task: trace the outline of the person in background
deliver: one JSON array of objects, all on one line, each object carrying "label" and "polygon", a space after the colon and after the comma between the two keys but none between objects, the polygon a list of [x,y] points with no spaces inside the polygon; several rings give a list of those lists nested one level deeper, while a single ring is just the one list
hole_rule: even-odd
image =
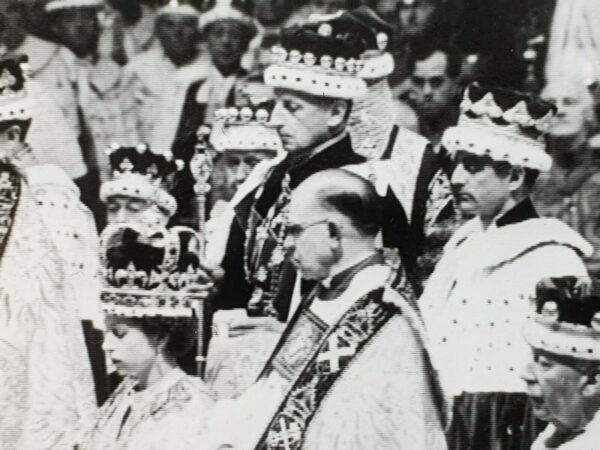
[{"label": "person in background", "polygon": [[186,375],[178,365],[177,358],[187,353],[193,346],[197,328],[193,305],[198,299],[194,289],[201,245],[199,236],[192,229],[151,227],[137,223],[111,224],[101,235],[101,255],[104,267],[102,297],[106,326],[105,349],[110,359],[124,379],[105,404],[99,409],[91,420],[83,421],[78,425],[70,443],[74,448],[89,449],[124,448],[149,449],[186,449],[203,448],[197,444],[203,433],[213,403],[208,389],[200,378]]},{"label": "person in background", "polygon": [[422,326],[419,316],[406,299],[387,285],[391,270],[376,248],[377,235],[382,226],[380,198],[370,181],[341,169],[329,169],[310,175],[291,194],[286,246],[302,278],[317,281],[316,288],[304,297],[258,379],[236,400],[217,403],[211,416],[209,430],[202,448],[213,450],[224,448],[249,449],[289,448],[341,450],[346,449],[401,449],[446,450],[446,445],[434,379],[428,362]]},{"label": "person in background", "polygon": [[31,148],[27,143],[27,135],[32,119],[32,99],[28,94],[22,56],[8,55],[0,58],[0,71],[3,80],[0,86],[0,253],[1,257],[0,274],[0,363],[3,381],[0,387],[0,447],[8,449],[19,448],[34,448],[45,449],[67,447],[67,432],[74,423],[92,414],[96,403],[93,375],[81,323],[86,320],[94,322],[99,328],[99,287],[95,279],[99,266],[96,233],[89,213],[79,200],[79,191],[67,175],[57,166],[38,163]]},{"label": "person in background", "polygon": [[156,36],[156,19],[158,10],[162,3],[160,0],[109,0],[108,3],[114,10],[116,14],[112,18],[113,21],[111,29],[107,30],[109,34],[106,44],[110,46],[113,59],[121,65],[125,65],[132,59],[139,54],[148,50],[153,46],[158,44]]},{"label": "person in background", "polygon": [[[206,39],[210,61],[205,68],[205,76],[198,76],[194,82],[189,85],[177,112],[173,116],[177,121],[177,125],[165,122],[155,133],[157,140],[161,143],[158,148],[165,146],[172,151],[176,157],[189,162],[193,155],[196,132],[201,125],[211,123],[215,118],[215,112],[224,107],[235,105],[235,86],[238,81],[246,76],[248,72],[241,66],[242,58],[257,30],[254,19],[235,6],[228,0],[218,0],[212,7],[202,14],[200,22],[201,31]],[[194,216],[192,201],[193,193],[193,181],[188,173],[183,173],[178,182],[177,192],[179,205],[178,217],[185,222]]]},{"label": "person in background", "polygon": [[140,142],[147,142],[156,153],[170,151],[187,89],[193,81],[206,76],[208,58],[200,51],[199,11],[189,4],[174,0],[159,9],[156,21],[156,34],[159,44],[136,56],[125,66],[122,87],[122,112],[129,124],[128,129],[133,129],[133,134],[124,142],[129,145],[135,145]]},{"label": "person in background", "polygon": [[414,107],[418,117],[420,134],[425,137],[437,148],[443,134],[448,127],[455,125],[458,118],[458,80],[462,63],[461,56],[455,51],[442,42],[426,41],[421,45],[415,46],[409,66],[410,77],[407,83],[408,87],[407,98],[409,104]]},{"label": "person in background", "polygon": [[35,97],[36,110],[33,114],[35,118],[28,135],[28,139],[40,163],[56,163],[73,179],[77,180],[84,176],[87,171],[80,146],[77,140],[81,129],[78,118],[76,93],[70,77],[70,63],[73,57],[67,49],[55,43],[44,40],[29,33],[29,18],[26,4],[20,0],[8,0],[0,5],[0,43],[5,47],[3,53],[20,54],[27,54],[29,67],[28,71],[30,95]]},{"label": "person in background", "polygon": [[126,126],[128,122],[121,113],[120,102],[120,93],[122,70],[109,54],[102,53],[99,43],[102,32],[102,25],[99,15],[104,6],[103,0],[52,0],[46,4],[45,10],[55,40],[71,51],[70,78],[75,89],[81,128],[80,142],[89,173],[85,183],[82,183],[82,198],[94,213],[98,228],[101,229],[106,218],[98,194],[99,183],[109,178],[109,163],[104,151],[113,141],[123,141],[128,133]]},{"label": "person in background", "polygon": [[146,144],[141,144],[136,147],[123,147],[115,145],[109,149],[109,158],[112,170],[112,179],[102,183],[100,190],[100,199],[106,204],[108,224],[112,224],[130,222],[143,223],[156,226],[165,227],[178,208],[176,201],[167,188],[175,172],[181,168],[181,161],[174,161],[171,154],[154,154]]},{"label": "person in background", "polygon": [[428,281],[419,303],[429,339],[432,362],[438,371],[446,394],[453,397],[453,422],[447,432],[450,449],[528,449],[536,432],[527,403],[525,386],[518,373],[529,354],[521,333],[529,311],[529,298],[534,295],[536,285],[540,278],[566,275],[587,276],[582,258],[591,254],[591,246],[575,231],[556,219],[539,218],[530,198],[538,173],[549,170],[552,162],[544,147],[543,137],[550,127],[556,107],[531,95],[500,88],[488,88],[472,83],[464,93],[458,125],[445,131],[442,142],[454,161],[451,181],[456,207],[476,216],[457,229],[446,245],[442,257]]},{"label": "person in background", "polygon": [[600,259],[600,204],[598,199],[600,191],[600,156],[598,140],[594,135],[598,130],[594,109],[593,97],[587,86],[579,79],[565,77],[551,79],[542,92],[542,97],[556,105],[558,110],[547,138],[548,150],[552,157],[553,163],[551,170],[537,182],[533,197],[536,208],[542,216],[556,217],[581,233],[594,247],[593,260]]},{"label": "person in background", "polygon": [[[264,165],[283,152],[283,146],[278,131],[278,127],[267,123],[272,105],[259,104],[253,107],[246,106],[239,109],[233,108],[218,111],[219,120],[213,123],[210,135],[205,136],[210,148],[217,153],[217,165],[219,160],[223,161],[225,185],[220,194],[224,198],[212,207],[206,232],[209,243],[207,247],[207,261],[220,261],[224,257],[211,251],[219,246],[212,240],[218,238],[220,225],[233,212],[224,201],[236,201],[234,197],[255,166]],[[254,382],[280,335],[260,328],[244,333],[229,332],[230,324],[245,316],[245,311],[237,309],[231,312],[221,311],[216,317],[212,326],[215,332],[210,343],[207,361],[206,379],[217,399],[237,397]],[[213,181],[212,190],[218,188]]]},{"label": "person in background", "polygon": [[537,285],[534,313],[525,325],[523,333],[532,350],[529,360],[522,373],[535,417],[549,424],[531,446],[531,450],[579,450],[596,448],[600,431],[600,344],[598,332],[598,322],[600,318],[600,287],[595,279],[573,277],[546,278]]},{"label": "person in background", "polygon": [[[411,73],[410,62],[413,57],[414,47],[432,41],[451,42],[451,19],[452,15],[450,6],[451,0],[398,0],[393,6],[394,19],[388,22],[395,26],[395,35],[390,42],[395,61],[395,69],[390,78],[390,82],[394,87],[401,84]],[[392,11],[388,10],[393,4],[380,0],[378,7],[385,16],[391,18]]]}]

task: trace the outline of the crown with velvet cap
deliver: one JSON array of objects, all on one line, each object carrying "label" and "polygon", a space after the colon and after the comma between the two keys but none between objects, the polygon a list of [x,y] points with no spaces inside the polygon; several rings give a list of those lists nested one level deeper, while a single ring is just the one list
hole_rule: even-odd
[{"label": "crown with velvet cap", "polygon": [[182,161],[173,159],[171,152],[160,154],[153,153],[146,144],[141,144],[136,147],[122,147],[116,144],[107,150],[113,174],[113,179],[102,184],[100,191],[100,198],[104,203],[111,197],[119,195],[129,197],[138,198],[155,204],[171,217],[177,210],[177,203],[174,197],[169,194],[163,186],[169,176],[175,172],[182,169],[184,165]]},{"label": "crown with velvet cap", "polygon": [[572,276],[544,279],[538,283],[536,290],[535,309],[533,316],[527,322],[524,329],[525,338],[532,347],[560,355],[589,360],[600,360],[600,285],[597,280]]},{"label": "crown with velvet cap", "polygon": [[366,80],[383,78],[392,73],[394,69],[394,60],[391,54],[387,50],[389,40],[393,32],[392,28],[384,21],[370,8],[366,6],[360,6],[358,8],[342,13],[339,19],[332,19],[332,22],[336,23],[337,32],[358,32],[364,37],[366,45],[366,49],[362,55],[364,63],[359,73],[358,71],[358,76]]},{"label": "crown with velvet cap", "polygon": [[53,12],[66,9],[79,8],[102,8],[104,4],[103,0],[52,0],[46,4],[45,9],[46,12]]},{"label": "crown with velvet cap", "polygon": [[200,268],[200,256],[203,242],[197,232],[188,227],[174,227],[170,229],[145,226],[140,223],[110,224],[101,235],[100,240],[103,285],[101,295],[101,302],[104,313],[129,317],[192,317],[198,297],[196,288],[207,282]]},{"label": "crown with velvet cap", "polygon": [[553,161],[545,150],[544,136],[549,130],[552,118],[557,110],[555,106],[532,95],[501,88],[486,88],[472,82],[466,89],[460,106],[461,114],[457,125],[446,130],[442,138],[442,145],[452,154],[458,151],[464,151],[481,156],[487,155],[496,161],[505,161],[513,165],[548,172]]},{"label": "crown with velvet cap", "polygon": [[365,54],[375,41],[382,51],[387,45],[387,34],[374,32],[374,28],[367,26],[353,15],[341,12],[323,19],[303,25],[283,29],[280,34],[279,44],[274,47],[273,51],[277,62],[266,69],[264,76],[267,85],[303,92],[314,96],[347,99],[351,99],[366,94],[366,82],[361,78],[367,63]]},{"label": "crown with velvet cap", "polygon": [[28,59],[26,55],[5,55],[0,58],[0,122],[15,120],[28,120],[32,118],[32,111],[33,103],[27,92],[26,85],[27,78],[25,73]]},{"label": "crown with velvet cap", "polygon": [[255,20],[244,7],[244,3],[237,2],[230,0],[214,0],[214,2],[209,2],[203,11],[200,20],[200,29],[204,30],[207,27],[216,22],[224,20],[233,20],[246,27],[251,37],[257,34],[258,28],[257,24]]},{"label": "crown with velvet cap", "polygon": [[170,0],[167,4],[160,8],[157,13],[158,16],[167,15],[177,15],[199,17],[200,13],[195,7],[185,2],[182,2],[178,0]]},{"label": "crown with velvet cap", "polygon": [[273,102],[264,102],[257,105],[238,108],[233,107],[221,109],[215,112],[216,120],[211,127],[205,125],[200,127],[198,131],[198,138],[208,142],[214,150],[220,153],[229,150],[254,151],[269,151],[278,152],[283,151],[283,145],[278,130],[278,126],[270,123],[270,117],[273,107]]}]

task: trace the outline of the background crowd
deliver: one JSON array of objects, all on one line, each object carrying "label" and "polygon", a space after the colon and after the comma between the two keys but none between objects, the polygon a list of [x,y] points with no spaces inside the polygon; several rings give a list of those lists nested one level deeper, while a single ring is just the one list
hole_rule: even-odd
[{"label": "background crowd", "polygon": [[[94,211],[99,229],[104,226],[106,213],[98,200],[99,184],[111,175],[105,150],[112,144],[129,145],[148,143],[155,152],[174,150],[181,153],[187,134],[203,122],[210,123],[216,109],[226,106],[244,106],[250,98],[273,98],[272,90],[263,84],[261,71],[273,60],[271,48],[281,27],[306,22],[311,14],[353,8],[362,2],[338,1],[257,0],[231,4],[226,1],[166,5],[158,0],[120,1],[75,1],[76,7],[46,11],[44,0],[7,0],[0,7],[1,32],[0,42],[5,52],[27,53],[39,109],[29,139],[39,161],[58,163],[80,186],[85,203]],[[560,108],[547,142],[555,164],[538,186],[534,197],[540,214],[557,217],[571,225],[600,250],[597,200],[598,132],[597,108],[600,61],[594,24],[600,12],[597,2],[537,1],[430,0],[366,1],[393,29],[388,48],[395,58],[395,70],[388,78],[394,94],[393,112],[399,124],[420,133],[437,146],[444,131],[457,122],[460,91],[472,80],[538,93]],[[221,200],[229,200],[250,169],[264,154],[249,158],[219,157],[212,179],[211,208]],[[372,107],[367,120],[375,123],[390,112]],[[190,209],[180,205],[181,223],[189,223]],[[194,115],[193,124],[180,119]]]}]

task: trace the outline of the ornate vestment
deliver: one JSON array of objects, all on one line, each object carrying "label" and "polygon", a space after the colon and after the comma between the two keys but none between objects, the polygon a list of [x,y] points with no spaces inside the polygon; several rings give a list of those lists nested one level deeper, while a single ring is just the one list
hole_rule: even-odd
[{"label": "ornate vestment", "polygon": [[[527,419],[524,382],[519,373],[530,358],[530,350],[522,335],[522,330],[531,307],[530,300],[535,293],[535,285],[544,277],[571,275],[584,276],[587,271],[580,257],[591,252],[591,247],[582,237],[558,220],[538,218],[529,200],[525,200],[484,230],[478,218],[472,219],[459,228],[446,245],[443,255],[429,281],[419,302],[429,339],[433,364],[439,372],[442,386],[447,394],[455,397],[455,418],[457,424],[464,420],[463,429],[454,436],[459,441],[449,443],[460,448],[486,449],[491,442],[514,438],[520,429],[506,430],[514,426],[521,428]],[[494,414],[511,407],[515,409],[511,414]],[[467,411],[464,417],[457,411]],[[525,448],[518,444],[513,448]]]},{"label": "ornate vestment", "polygon": [[201,379],[189,376],[179,369],[173,369],[157,383],[142,391],[136,391],[136,380],[126,378],[97,413],[95,418],[87,427],[83,425],[82,435],[77,441],[77,449],[138,449],[142,450],[161,449],[199,449],[198,439],[204,433],[206,420],[213,404],[207,389]]},{"label": "ornate vestment", "polygon": [[[96,268],[86,258],[87,253],[70,227],[58,228],[55,218],[61,217],[81,233],[85,233],[86,223],[80,214],[77,194],[69,195],[72,184],[64,173],[57,174],[58,168],[43,166],[27,169],[23,178],[12,180],[6,168],[0,173],[3,253],[0,262],[0,364],[3,382],[0,388],[0,445],[3,449],[25,448],[46,449],[67,448],[67,432],[77,422],[93,412],[95,408],[94,386],[80,322],[85,300],[78,296],[91,295],[90,304],[98,301],[92,297],[99,294],[90,286],[85,287],[85,280],[90,281],[88,270]],[[42,175],[59,175],[51,182]],[[89,237],[81,235],[82,242]]]},{"label": "ornate vestment", "polygon": [[407,449],[446,449],[433,392],[433,384],[427,375],[428,368],[421,333],[421,326],[415,311],[395,292],[384,288],[391,269],[376,263],[360,270],[341,294],[333,300],[310,299],[300,308],[290,323],[259,380],[237,400],[219,403],[212,417],[206,447],[210,449],[229,444],[238,449],[363,449],[384,448]]}]

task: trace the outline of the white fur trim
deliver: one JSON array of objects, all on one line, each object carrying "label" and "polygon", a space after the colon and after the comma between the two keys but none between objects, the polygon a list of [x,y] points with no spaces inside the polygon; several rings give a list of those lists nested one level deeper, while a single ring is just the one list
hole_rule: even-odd
[{"label": "white fur trim", "polygon": [[460,150],[482,156],[487,155],[496,161],[506,161],[512,165],[525,167],[544,172],[549,171],[553,161],[545,151],[545,146],[542,141],[537,141],[506,132],[502,132],[499,125],[492,129],[492,126],[469,124],[459,125],[446,130],[442,138],[442,144],[449,152],[453,154]]},{"label": "white fur trim", "polygon": [[307,66],[303,64],[282,63],[269,66],[265,71],[264,76],[265,83],[270,86],[284,88],[294,90],[321,97],[322,96],[349,100],[362,95],[366,94],[366,83],[362,79],[348,75],[342,75],[331,70],[324,69],[319,66]]},{"label": "white fur trim", "polygon": [[217,152],[232,150],[260,151],[262,150],[278,152],[283,151],[283,146],[277,128],[262,125],[257,123],[239,124],[221,124],[217,123],[213,124],[213,128],[210,137],[210,143]]},{"label": "white fur trim", "polygon": [[222,20],[235,20],[254,28],[258,29],[252,18],[231,6],[231,0],[217,0],[215,6],[209,11],[201,15],[200,20],[200,30],[215,22]]},{"label": "white fur trim", "polygon": [[363,69],[358,74],[359,77],[369,80],[383,78],[392,73],[394,69],[394,60],[391,54],[387,52],[374,57],[368,57],[363,59],[364,63]]},{"label": "white fur trim", "polygon": [[116,179],[103,183],[100,190],[100,198],[103,202],[107,202],[110,197],[118,195],[141,199],[155,204],[171,216],[177,211],[177,203],[174,197],[161,188],[153,185],[147,178],[141,175],[128,173],[121,175]]},{"label": "white fur trim", "polygon": [[71,8],[90,7],[97,7],[99,8],[103,6],[103,0],[54,0],[50,2],[45,6],[45,12],[51,12],[59,10]]},{"label": "white fur trim", "polygon": [[160,8],[157,14],[158,16],[163,15],[184,15],[198,17],[200,16],[200,12],[190,5],[186,4],[179,4],[175,5],[171,4],[168,4],[161,8]]},{"label": "white fur trim", "polygon": [[544,319],[537,316],[528,322],[524,328],[524,335],[526,340],[532,347],[560,355],[568,356],[580,359],[600,361],[600,332],[591,330],[587,327],[583,326],[570,325],[554,321],[552,322],[544,323]]},{"label": "white fur trim", "polygon": [[27,120],[32,118],[32,110],[34,106],[32,99],[25,96],[20,96],[18,97],[8,98],[0,100],[0,122],[14,120]]}]

